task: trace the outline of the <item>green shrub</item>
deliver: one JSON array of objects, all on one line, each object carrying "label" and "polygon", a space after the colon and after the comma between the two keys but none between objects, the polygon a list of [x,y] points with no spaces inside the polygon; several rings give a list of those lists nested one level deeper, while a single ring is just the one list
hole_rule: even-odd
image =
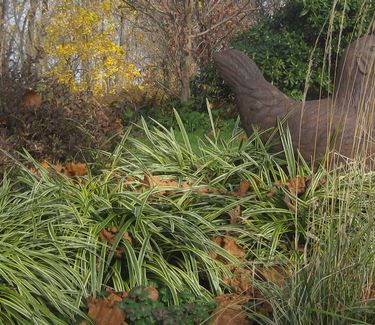
[{"label": "green shrub", "polygon": [[[182,120],[187,131],[191,134],[191,133],[203,135],[211,130],[211,125],[207,111],[206,100],[204,97],[204,107],[201,107],[199,102],[200,98],[193,97],[186,103],[182,103],[178,100],[169,100],[164,103],[164,105],[158,108],[148,108],[141,113],[142,116],[153,119],[167,128],[178,128],[173,109],[177,110]],[[216,126],[221,129],[223,128],[232,130],[235,122],[229,124],[224,121],[227,116],[223,108],[214,108],[212,113]]]},{"label": "green shrub", "polygon": [[375,6],[373,2],[368,0],[338,0],[335,8],[332,1],[321,0],[294,0],[289,2],[273,16],[262,18],[258,24],[247,32],[237,36],[233,41],[233,46],[245,52],[253,59],[263,72],[266,79],[274,84],[280,89],[294,98],[301,98],[304,92],[305,82],[308,77],[308,67],[311,62],[310,88],[308,94],[308,98],[314,98],[331,93],[333,86],[333,79],[337,58],[345,47],[353,40],[366,33],[374,15]]},{"label": "green shrub", "polygon": [[213,63],[210,63],[205,66],[196,77],[192,80],[192,93],[193,93],[196,105],[199,109],[204,110],[206,109],[206,97],[210,102],[214,102],[218,103],[225,108],[226,105],[234,102],[234,97],[231,92],[229,88],[224,84],[222,79],[219,75]]},{"label": "green shrub", "polygon": [[204,299],[195,297],[188,291],[180,293],[180,305],[176,305],[168,306],[166,302],[170,301],[170,297],[166,297],[169,291],[160,289],[161,300],[153,300],[148,297],[147,288],[140,286],[134,288],[129,292],[129,296],[120,303],[120,307],[124,309],[127,321],[131,324],[138,325],[160,324],[167,325],[179,324],[184,325],[189,325],[200,324],[207,319],[209,319],[211,313],[216,306],[216,302],[213,300],[208,302]]}]

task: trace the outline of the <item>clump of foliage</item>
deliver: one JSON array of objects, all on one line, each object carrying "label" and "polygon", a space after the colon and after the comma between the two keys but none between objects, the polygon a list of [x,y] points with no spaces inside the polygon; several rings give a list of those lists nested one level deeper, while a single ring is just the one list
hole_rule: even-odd
[{"label": "clump of foliage", "polygon": [[[191,319],[203,318],[211,309],[199,309],[200,299],[211,302],[213,297],[233,288],[231,267],[283,262],[293,274],[287,287],[263,288],[262,293],[272,306],[273,312],[265,322],[280,324],[336,323],[345,319],[355,323],[370,320],[372,287],[375,282],[373,270],[374,246],[374,173],[360,173],[358,167],[347,174],[328,172],[321,167],[314,172],[304,163],[296,164],[288,133],[282,135],[286,159],[268,151],[268,144],[261,142],[259,134],[255,133],[246,141],[237,139],[239,129],[235,127],[232,138],[222,138],[218,132],[200,143],[198,149],[194,151],[180,117],[176,116],[182,138],[177,141],[175,131],[161,126],[150,127],[143,121],[142,129],[148,140],[131,137],[129,131],[113,152],[98,152],[95,162],[86,176],[74,178],[51,172],[28,156],[28,161],[36,167],[32,170],[16,161],[12,177],[5,176],[0,182],[0,270],[1,322],[8,324],[76,324],[78,315],[83,318],[85,297],[98,297],[106,288],[116,292],[127,292],[133,288],[150,284],[167,288],[167,294],[160,293],[162,305],[155,317],[175,317],[185,315]],[[124,307],[135,321],[143,321],[154,307],[154,303],[139,304],[144,297],[135,288]],[[212,238],[234,236],[242,254],[240,259]],[[297,176],[305,180],[302,191],[284,185]],[[198,299],[186,299],[180,294],[185,288]],[[246,191],[241,194],[241,181],[248,184]],[[249,317],[257,311],[254,307],[249,313]],[[244,281],[252,279],[245,274]],[[173,308],[165,306],[180,305]]]},{"label": "clump of foliage", "polygon": [[[27,150],[36,159],[47,159],[52,161],[72,159],[88,159],[90,155],[86,150],[92,148],[111,150],[119,139],[118,135],[122,133],[122,125],[121,112],[115,108],[102,105],[84,93],[71,93],[67,87],[53,80],[49,79],[35,84],[34,88],[42,100],[39,107],[26,107],[24,100],[24,91],[17,83],[11,84],[7,90],[8,95],[4,98],[2,111],[1,126],[5,126],[1,130],[0,138],[1,148],[13,154],[19,151]],[[6,165],[6,157],[0,157],[0,165]]]},{"label": "clump of foliage", "polygon": [[187,325],[201,324],[205,320],[209,319],[210,315],[216,306],[215,300],[209,301],[200,297],[197,298],[188,291],[183,291],[179,293],[180,302],[179,305],[167,305],[170,300],[168,290],[162,288],[159,292],[160,296],[160,300],[154,300],[149,298],[149,295],[145,287],[140,286],[132,289],[129,293],[128,297],[124,299],[119,305],[125,312],[127,322],[132,325],[147,325],[155,324],[172,325],[176,324]]},{"label": "clump of foliage", "polygon": [[[375,280],[373,272],[374,264],[375,230],[372,211],[374,207],[374,203],[366,198],[372,191],[375,172],[365,173],[356,164],[344,175],[337,170],[332,171],[329,176],[333,182],[326,189],[318,208],[311,216],[307,227],[319,236],[315,239],[308,235],[304,247],[307,260],[296,260],[294,264],[297,270],[283,288],[268,283],[263,283],[258,286],[266,300],[272,305],[274,324],[375,324]],[[248,306],[249,313],[262,324],[267,323],[263,314],[253,315],[257,305],[253,304]],[[330,210],[332,204],[336,207],[334,211]]]},{"label": "clump of foliage", "polygon": [[[314,98],[330,93],[333,88],[333,80],[336,62],[343,49],[353,40],[367,32],[374,16],[375,10],[375,5],[373,1],[365,0],[355,0],[351,1],[341,0],[335,2],[323,0],[294,0],[289,2],[271,17],[264,17],[249,31],[237,36],[233,41],[233,45],[246,53],[253,59],[263,72],[266,79],[273,83],[280,89],[294,98],[302,98],[306,80],[309,79],[309,97]],[[311,69],[311,76],[307,73]]]},{"label": "clump of foliage", "polygon": [[203,67],[199,73],[192,81],[192,91],[196,103],[196,107],[200,110],[205,110],[206,106],[206,99],[208,99],[212,102],[218,104],[224,108],[230,106],[234,105],[234,97],[229,88],[223,82],[222,78],[218,74],[214,65],[211,61],[210,63]]},{"label": "clump of foliage", "polygon": [[[123,47],[117,44],[114,39],[115,26],[113,20],[112,12],[115,2],[106,0],[99,3],[94,2],[91,9],[88,5],[84,8],[70,0],[58,1],[54,8],[57,12],[47,26],[44,48],[53,63],[51,68],[50,75],[57,78],[59,82],[69,86],[73,92],[90,90],[96,95],[102,95],[107,93],[109,85],[114,85],[119,89],[129,87],[140,74],[135,65],[128,62]],[[112,87],[113,91],[117,90]]]},{"label": "clump of foliage", "polygon": [[[148,107],[145,109],[139,111],[139,116],[143,116],[146,118],[150,118],[154,120],[154,125],[161,124],[167,128],[178,128],[178,124],[175,117],[174,109],[178,111],[181,118],[184,122],[184,126],[190,134],[198,134],[203,135],[211,131],[212,126],[207,116],[207,111],[202,111],[198,98],[193,97],[186,103],[182,103],[176,99],[165,100],[162,105],[158,107]],[[233,118],[232,123],[225,119],[229,117],[232,118],[231,114],[226,111],[225,107],[216,106],[212,107],[211,112],[215,125],[219,129],[226,129],[232,131],[235,122]]]}]

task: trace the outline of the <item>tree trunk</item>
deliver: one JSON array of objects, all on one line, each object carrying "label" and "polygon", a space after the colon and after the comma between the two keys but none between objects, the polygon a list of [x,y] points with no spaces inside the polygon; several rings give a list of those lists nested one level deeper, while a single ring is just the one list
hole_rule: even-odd
[{"label": "tree trunk", "polygon": [[[36,54],[36,50],[35,37],[36,33],[35,28],[35,24],[37,5],[37,0],[30,0],[30,8],[27,16],[27,34],[25,44],[25,55],[23,65],[23,70],[25,74],[25,77],[31,77],[33,74],[33,66],[35,62]],[[37,76],[32,76],[35,77]]]},{"label": "tree trunk", "polygon": [[184,35],[184,42],[181,55],[181,62],[180,69],[181,73],[180,80],[181,87],[180,92],[180,99],[182,103],[186,103],[190,99],[191,95],[190,81],[193,61],[192,58],[192,53],[193,49],[192,42],[193,22],[193,18],[194,0],[187,0],[185,4],[185,23],[183,35]]},{"label": "tree trunk", "polygon": [[[123,49],[126,42],[126,17],[124,12],[121,12],[120,21],[119,40],[119,47],[120,45]],[[122,73],[118,72],[116,78],[116,83],[120,83],[121,82],[123,78]]]},{"label": "tree trunk", "polygon": [[[48,0],[42,0],[41,14],[40,21],[40,27],[38,30],[37,41],[35,42],[39,45],[41,44],[46,34],[46,33],[45,29],[48,22],[49,14],[49,5]],[[38,47],[37,50],[37,55],[36,53],[38,65],[37,66],[37,73],[40,75],[44,74],[48,69],[48,58],[47,56],[42,49],[42,47]]]},{"label": "tree trunk", "polygon": [[7,8],[7,0],[2,0],[0,3],[0,82],[4,81],[3,80],[4,75],[6,66],[5,58],[6,54],[5,48],[6,40],[5,23],[5,19]]}]

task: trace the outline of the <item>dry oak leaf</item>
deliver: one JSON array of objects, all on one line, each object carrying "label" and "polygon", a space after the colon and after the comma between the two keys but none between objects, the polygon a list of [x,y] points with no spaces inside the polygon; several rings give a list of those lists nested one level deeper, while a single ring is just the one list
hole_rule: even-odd
[{"label": "dry oak leaf", "polygon": [[42,96],[33,90],[28,89],[24,94],[21,99],[22,103],[23,106],[28,109],[36,109],[40,107],[43,101],[43,100]]},{"label": "dry oak leaf", "polygon": [[228,213],[230,217],[230,224],[240,224],[242,222],[241,217],[241,207],[240,205],[236,205],[238,206],[234,209],[229,211]]},{"label": "dry oak leaf", "polygon": [[[58,163],[56,164],[52,164],[50,163],[46,160],[42,160],[38,163],[40,163],[41,167],[47,171],[48,171],[50,177],[51,176],[57,176],[57,173],[62,173],[63,168],[64,168],[62,164]],[[34,166],[33,166],[28,169],[32,172],[32,173],[38,176],[40,176],[39,170]]]},{"label": "dry oak leaf", "polygon": [[218,236],[213,238],[213,241],[227,251],[237,258],[241,258],[245,256],[246,254],[241,246],[237,244],[237,242],[235,238],[229,237],[224,237]]},{"label": "dry oak leaf", "polygon": [[291,199],[287,196],[285,195],[283,199],[283,201],[287,206],[289,209],[290,210],[294,212],[297,212],[297,206],[291,202]]},{"label": "dry oak leaf", "polygon": [[289,276],[290,276],[290,272],[285,268],[283,268],[277,265],[272,265],[274,266],[262,267],[258,267],[256,271],[257,275],[258,274],[268,282],[272,283],[280,287],[284,287],[286,285],[286,281]]},{"label": "dry oak leaf", "polygon": [[191,189],[195,192],[206,194],[220,194],[224,193],[223,191],[217,188],[210,188],[209,186],[205,185],[201,186],[199,186]]},{"label": "dry oak leaf", "polygon": [[234,292],[238,294],[249,293],[254,292],[255,289],[251,286],[251,280],[252,280],[254,276],[253,272],[247,269],[243,268],[235,268],[232,270],[232,276],[230,277],[226,277],[223,279],[224,283],[225,283],[231,287]]},{"label": "dry oak leaf", "polygon": [[250,188],[250,184],[249,182],[245,180],[241,180],[240,182],[239,191],[239,195],[242,196],[246,196],[246,195]]},{"label": "dry oak leaf", "polygon": [[88,173],[87,169],[87,165],[83,163],[76,163],[68,162],[70,163],[66,163],[65,166],[64,170],[63,170],[65,175],[70,176],[83,176],[87,174]]},{"label": "dry oak leaf", "polygon": [[248,138],[247,134],[244,132],[242,132],[236,135],[236,139],[241,140],[247,140]]},{"label": "dry oak leaf", "polygon": [[[59,163],[60,162],[53,164],[45,160],[41,160],[40,163],[41,167],[48,171],[53,172],[51,176],[57,176],[53,173],[60,173],[65,174],[65,175],[70,177],[77,176],[83,176],[87,174],[87,165],[82,163],[74,163],[70,162],[65,164]],[[35,167],[31,167],[30,169],[34,174],[39,175],[38,171]]]},{"label": "dry oak leaf", "polygon": [[121,120],[121,119],[118,118],[114,120],[111,126],[112,126],[112,127],[115,132],[115,133],[122,134],[124,130],[123,129],[123,124]]},{"label": "dry oak leaf", "polygon": [[111,171],[110,175],[114,178],[118,178],[119,179],[118,182],[119,184],[121,182],[127,190],[132,191],[140,191],[142,192],[144,188],[145,187],[139,184],[143,182],[135,177],[129,176],[124,176],[119,173],[116,171]]},{"label": "dry oak leaf", "polygon": [[[104,228],[100,231],[99,236],[100,240],[103,242],[107,241],[107,242],[109,246],[113,246],[115,239],[115,237],[118,231],[116,227],[112,227],[112,228],[108,230]],[[121,256],[123,252],[123,248],[118,246],[115,250],[114,255],[117,258],[121,258]],[[132,243],[132,239],[127,231],[125,231],[122,236],[124,240],[127,240],[130,244]]]},{"label": "dry oak leaf", "polygon": [[125,314],[123,310],[117,306],[116,302],[122,301],[122,297],[119,296],[114,293],[110,293],[109,296],[104,299],[96,299],[92,297],[89,297],[87,302],[88,306],[88,315],[92,321],[96,325],[128,325],[125,321]]},{"label": "dry oak leaf", "polygon": [[[297,196],[306,192],[307,186],[307,184],[311,181],[311,177],[310,176],[306,177],[297,176],[286,181],[284,185],[286,189],[294,195]],[[297,211],[297,207],[291,200],[289,196],[285,194],[283,200],[284,202],[288,207],[291,211],[295,212]],[[267,197],[272,197],[275,195],[277,188],[281,188],[283,185],[280,181],[276,181],[275,185],[267,195]]]},{"label": "dry oak leaf", "polygon": [[156,301],[159,299],[159,293],[157,289],[150,286],[147,286],[146,289],[148,294],[148,298],[151,300]]},{"label": "dry oak leaf", "polygon": [[[174,179],[168,178],[162,178],[158,176],[154,176],[148,173],[144,173],[144,178],[142,183],[145,184],[146,188],[157,187],[178,187],[179,185],[178,181]],[[171,190],[163,190],[159,192],[160,195],[164,195],[168,194]]]},{"label": "dry oak leaf", "polygon": [[195,192],[202,193],[220,193],[221,191],[215,188],[210,188],[206,186],[193,187],[193,181],[189,180],[185,182],[180,183],[177,179],[165,177],[151,175],[150,173],[145,173],[143,181],[140,182],[145,185],[140,189],[143,190],[153,187],[161,187],[166,188],[170,187],[171,189],[162,190],[158,192],[161,195],[167,195],[172,193],[176,188],[183,189],[190,189]]},{"label": "dry oak leaf", "polygon": [[298,176],[288,180],[285,184],[286,188],[293,194],[297,196],[298,195],[303,194],[306,190],[306,181],[309,179],[306,177],[302,177]]},{"label": "dry oak leaf", "polygon": [[[288,180],[285,184],[285,186],[293,195],[297,196],[301,194],[305,193],[307,187],[306,182],[306,181],[310,181],[311,177],[302,177],[298,176]],[[295,203],[291,202],[291,200],[289,196],[285,195],[283,199],[284,202],[292,212],[297,212],[297,207]]]},{"label": "dry oak leaf", "polygon": [[62,172],[64,165],[58,162],[54,164],[50,163],[46,160],[41,160],[40,163],[41,167],[47,170],[53,169],[59,172]]},{"label": "dry oak leaf", "polygon": [[159,186],[163,187],[172,186],[177,187],[178,185],[178,181],[174,179],[170,178],[167,177],[163,178],[159,176],[155,176],[148,173],[145,173],[143,183],[149,187],[155,186]]},{"label": "dry oak leaf", "polygon": [[[288,180],[284,183],[285,187],[293,194],[297,196],[298,195],[302,194],[306,191],[307,185],[307,183],[311,180],[311,176],[305,177],[298,176]],[[271,197],[275,194],[277,189],[282,187],[283,185],[280,181],[276,181],[274,186],[271,190],[267,195],[267,197]]]},{"label": "dry oak leaf", "polygon": [[221,296],[216,297],[218,305],[213,313],[211,318],[210,325],[250,325],[254,323],[246,317],[246,312],[242,309],[242,305],[247,303],[250,298],[245,296],[234,294],[226,294]]},{"label": "dry oak leaf", "polygon": [[232,195],[236,197],[238,196],[243,197],[247,194],[251,186],[249,182],[245,180],[241,180],[239,186],[239,190],[237,191],[232,192]]},{"label": "dry oak leaf", "polygon": [[43,167],[43,168],[48,170],[49,169],[51,168],[51,164],[47,163],[49,162],[45,160],[42,160],[40,163],[41,167]]}]

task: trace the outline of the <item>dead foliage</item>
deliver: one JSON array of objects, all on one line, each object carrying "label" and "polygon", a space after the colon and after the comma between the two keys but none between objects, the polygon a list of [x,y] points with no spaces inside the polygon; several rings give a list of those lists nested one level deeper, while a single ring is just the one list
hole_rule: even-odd
[{"label": "dead foliage", "polygon": [[147,285],[146,290],[148,294],[148,298],[151,300],[155,301],[159,300],[159,291],[157,289],[150,286],[148,286]]},{"label": "dead foliage", "polygon": [[285,188],[292,193],[292,194],[297,195],[303,194],[306,190],[306,180],[311,178],[309,177],[296,177],[291,179],[290,179],[284,183],[280,182],[281,181],[276,181],[274,186],[271,190],[267,195],[268,197],[272,197],[276,194],[277,190],[284,187]]},{"label": "dead foliage", "polygon": [[[107,243],[110,248],[114,245],[117,233],[118,233],[118,229],[116,227],[112,227],[109,229],[104,228],[100,231],[99,236],[100,240]],[[124,247],[116,247],[116,248],[114,252],[114,257],[117,258],[121,258],[122,255],[124,251]],[[127,231],[125,231],[122,236],[122,239],[127,241],[131,244],[132,243],[132,239]]]},{"label": "dead foliage", "polygon": [[186,188],[190,182],[184,183],[179,184],[178,180],[171,178],[167,177],[155,176],[149,173],[145,173],[142,182],[143,186],[144,185],[142,189],[145,190],[155,187],[161,187],[170,188],[172,189],[168,189],[160,191],[159,190],[159,195],[166,195],[171,194],[173,190],[172,188]]},{"label": "dead foliage", "polygon": [[[41,167],[47,171],[48,171],[49,175],[52,176],[58,176],[59,174],[63,174],[69,177],[77,177],[84,176],[88,173],[88,169],[87,164],[83,163],[75,163],[71,162],[63,163],[58,162],[56,163],[51,163],[43,159],[40,163]],[[35,166],[31,166],[29,169],[36,175],[40,175],[39,171],[38,170]]]},{"label": "dead foliage", "polygon": [[93,148],[108,150],[113,149],[123,131],[123,125],[121,117],[121,110],[100,104],[93,98],[84,94],[72,95],[62,86],[51,79],[43,83],[29,84],[33,90],[24,90],[25,88],[15,84],[0,90],[0,98],[4,99],[0,104],[0,121],[2,132],[1,137],[10,144],[10,148],[2,147],[11,152],[21,152],[24,148],[37,160],[46,159],[53,161],[68,161],[72,159],[88,160],[89,156],[84,149]]},{"label": "dead foliage", "polygon": [[[108,290],[108,296],[104,298],[100,299],[98,298],[88,297],[87,301],[88,311],[88,315],[92,322],[96,325],[129,325],[125,320],[126,316],[124,310],[118,307],[117,303],[121,301],[129,296],[129,292],[115,292],[111,290]],[[148,286],[143,289],[147,292],[149,300],[150,299],[156,302],[159,298],[159,294],[158,290],[150,286]],[[79,325],[88,325],[87,322],[83,322]]]},{"label": "dead foliage", "polygon": [[177,179],[169,176],[165,176],[153,175],[149,172],[145,172],[143,178],[144,179],[130,176],[123,176],[122,181],[127,189],[136,191],[141,192],[148,191],[149,189],[156,188],[154,189],[163,188],[154,193],[155,195],[166,196],[170,195],[174,193],[179,190],[190,190],[196,193],[222,193],[219,189],[215,188],[211,188],[205,185],[199,186],[195,186],[193,180],[181,181]]},{"label": "dead foliage", "polygon": [[[240,181],[237,191],[230,192],[214,187],[207,185],[195,185],[193,179],[182,181],[173,176],[163,175],[154,175],[149,172],[144,172],[143,178],[126,175],[121,175],[113,171],[112,176],[119,179],[119,182],[122,182],[128,190],[143,192],[153,188],[156,189],[155,195],[166,196],[173,194],[180,190],[190,190],[195,193],[206,194],[219,194],[245,197],[251,189],[250,181],[244,180]],[[241,206],[239,206],[229,212],[232,223],[239,223]]]},{"label": "dead foliage", "polygon": [[234,209],[229,211],[228,213],[230,217],[230,224],[241,224],[242,222],[241,215],[241,207],[240,205],[236,205],[238,206]]},{"label": "dead foliage", "polygon": [[[231,276],[223,279],[224,283],[231,287],[232,294],[218,297],[219,306],[213,315],[218,312],[221,316],[215,316],[214,320],[226,324],[227,321],[238,316],[238,320],[239,324],[253,324],[253,322],[242,316],[243,305],[246,304],[247,308],[256,314],[261,314],[271,318],[273,312],[272,307],[258,288],[259,282],[268,282],[280,287],[284,287],[288,278],[291,274],[287,269],[277,265],[270,266],[258,266],[252,269],[245,267],[230,266]],[[233,319],[233,324],[237,324]],[[236,301],[232,302],[233,298]],[[216,324],[220,323],[212,323]]]},{"label": "dead foliage", "polygon": [[212,314],[210,325],[221,325],[225,324],[238,325],[251,325],[252,321],[247,318],[245,310],[243,309],[243,305],[249,301],[249,297],[241,295],[235,294],[226,294],[221,296],[215,297],[218,304],[216,309]]},{"label": "dead foliage", "polygon": [[[275,182],[275,185],[267,195],[267,197],[273,197],[276,193],[278,189],[284,188],[288,191],[293,195],[297,197],[305,193],[307,189],[310,185],[312,177],[310,176],[303,177],[299,176],[287,180],[284,184],[279,181]],[[284,202],[291,211],[296,212],[297,208],[296,202],[292,202],[291,198],[285,193],[283,200]]]},{"label": "dead foliage", "polygon": [[246,180],[241,180],[240,182],[238,191],[231,192],[233,196],[238,196],[242,197],[246,196],[251,187],[250,183]]},{"label": "dead foliage", "polygon": [[285,287],[287,279],[290,277],[290,272],[289,270],[278,265],[271,265],[271,266],[264,267],[266,266],[261,267],[257,267],[255,271],[259,278],[261,278],[268,282],[280,287]]},{"label": "dead foliage", "polygon": [[290,273],[287,269],[277,265],[265,266],[258,266],[254,268],[250,268],[245,266],[238,266],[228,265],[229,269],[232,273],[230,277],[224,277],[223,282],[230,286],[233,292],[240,294],[247,294],[254,295],[254,289],[256,292],[256,281],[264,282],[268,282],[280,287],[285,287],[287,279],[290,277]]},{"label": "dead foliage", "polygon": [[224,277],[223,280],[224,283],[231,287],[231,289],[234,293],[241,294],[248,294],[252,292],[253,292],[254,288],[254,272],[244,267],[239,267],[231,266],[230,269],[232,273],[230,277]]},{"label": "dead foliage", "polygon": [[292,194],[297,196],[301,194],[305,193],[305,192],[307,188],[306,183],[311,180],[311,177],[296,177],[289,179],[285,184],[285,186]]},{"label": "dead foliage", "polygon": [[[232,255],[238,258],[243,258],[246,254],[243,248],[237,243],[237,239],[233,237],[227,236],[217,236],[213,238],[214,242],[227,251]],[[210,255],[215,258],[216,258],[216,254]]]},{"label": "dead foliage", "polygon": [[248,139],[248,137],[246,133],[244,132],[242,132],[238,134],[237,133],[236,138],[237,140],[241,140],[243,141]]},{"label": "dead foliage", "polygon": [[[118,307],[116,303],[121,301],[124,297],[121,295],[116,294],[112,292],[109,296],[103,299],[96,299],[90,296],[87,301],[88,309],[88,315],[92,322],[96,325],[125,325],[129,324],[125,321],[125,314],[122,309]],[[84,322],[79,325],[87,325],[87,322]]]},{"label": "dead foliage", "polygon": [[87,174],[88,173],[87,166],[86,164],[82,163],[77,163],[67,162],[63,168],[62,172],[66,175],[71,177],[76,176],[83,176]]},{"label": "dead foliage", "polygon": [[42,96],[35,91],[31,89],[27,89],[23,95],[21,101],[23,107],[27,109],[35,109],[39,108],[42,104],[43,98],[42,100]]},{"label": "dead foliage", "polygon": [[[257,287],[257,283],[262,282],[268,282],[280,287],[284,287],[290,275],[289,270],[278,265],[264,266],[248,267],[244,260],[246,254],[244,250],[238,243],[236,238],[228,236],[218,236],[213,238],[214,242],[234,256],[245,262],[241,265],[226,264],[232,275],[223,277],[223,282],[231,288],[232,294],[218,297],[217,298],[219,304],[216,310],[213,314],[212,324],[254,324],[246,316],[242,309],[243,304],[251,302],[250,306],[253,306],[254,312],[268,316],[272,316],[272,307],[263,296]],[[214,258],[219,258],[214,252],[209,255]]]}]

